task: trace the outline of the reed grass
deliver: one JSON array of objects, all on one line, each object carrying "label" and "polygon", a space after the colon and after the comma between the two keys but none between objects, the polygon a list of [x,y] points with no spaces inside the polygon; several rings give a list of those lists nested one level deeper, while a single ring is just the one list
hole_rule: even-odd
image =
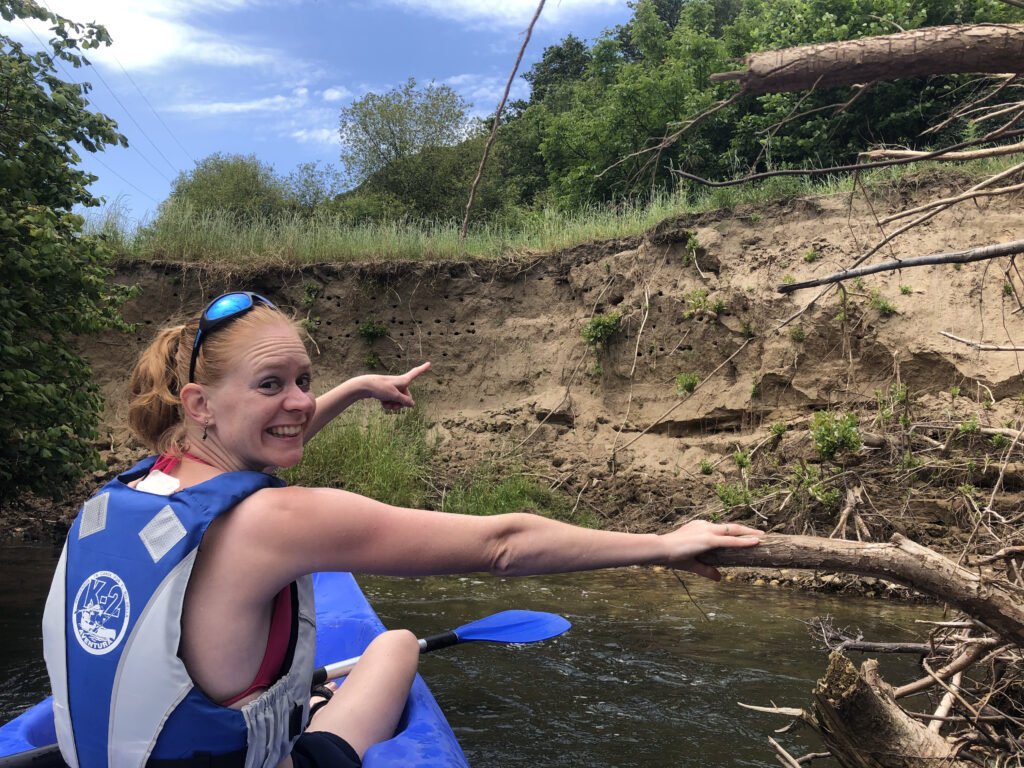
[{"label": "reed grass", "polygon": [[385,414],[374,404],[361,404],[354,407],[323,429],[307,446],[301,464],[280,473],[288,483],[302,486],[340,488],[396,506],[425,508],[472,515],[490,515],[529,509],[543,515],[594,527],[593,518],[582,514],[574,514],[568,497],[557,491],[553,491],[517,466],[502,466],[492,463],[482,464],[455,478],[443,477],[439,458],[423,406],[393,414]]},{"label": "reed grass", "polygon": [[669,217],[747,206],[759,206],[788,199],[850,193],[856,184],[874,193],[884,194],[896,185],[920,183],[935,177],[979,179],[1010,167],[1017,159],[1010,157],[974,161],[950,166],[897,166],[863,171],[857,180],[850,174],[812,178],[798,177],[774,177],[760,182],[713,188],[690,186],[673,194],[663,193],[644,203],[624,203],[614,208],[597,205],[567,212],[552,208],[517,211],[511,223],[481,223],[471,228],[465,240],[460,240],[458,222],[405,221],[351,226],[327,215],[309,216],[294,214],[241,222],[226,213],[200,213],[183,206],[168,206],[155,221],[132,226],[116,204],[89,222],[89,231],[103,233],[123,261],[158,261],[238,268],[295,267],[323,263],[496,259],[559,251],[589,242],[638,236]]}]

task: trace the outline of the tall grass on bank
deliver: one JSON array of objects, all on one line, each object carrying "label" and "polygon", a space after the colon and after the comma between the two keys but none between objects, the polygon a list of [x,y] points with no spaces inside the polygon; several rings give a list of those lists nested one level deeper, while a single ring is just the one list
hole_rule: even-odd
[{"label": "tall grass on bank", "polygon": [[306,446],[303,459],[296,467],[282,472],[282,477],[291,484],[313,487],[328,487],[341,488],[397,506],[422,507],[427,503],[429,487],[427,480],[432,449],[428,425],[421,407],[389,415],[370,409],[367,404],[354,407],[328,425]]},{"label": "tall grass on bank", "polygon": [[421,407],[387,415],[374,404],[359,404],[329,425],[307,445],[302,463],[281,473],[288,483],[306,486],[342,488],[395,506],[428,508],[464,514],[487,515],[530,509],[550,517],[572,520],[578,524],[593,525],[591,518],[573,514],[568,497],[545,486],[516,467],[481,464],[463,476],[451,479],[440,476],[435,444],[430,435],[430,425]]},{"label": "tall grass on bank", "polygon": [[[758,183],[712,188],[689,186],[674,194],[660,194],[647,203],[623,203],[614,207],[597,205],[569,212],[551,208],[515,211],[501,223],[481,223],[471,229],[465,241],[459,240],[459,222],[407,221],[352,225],[326,215],[307,216],[296,214],[240,221],[226,213],[199,213],[185,206],[169,206],[151,223],[132,226],[116,204],[90,223],[90,231],[103,233],[123,259],[254,268],[279,265],[293,267],[321,263],[460,260],[471,258],[487,259],[557,251],[589,242],[639,235],[672,216],[765,204],[794,198],[849,193],[855,184],[851,175],[810,178],[791,176],[771,178]],[[889,187],[916,178],[927,179],[934,175],[977,179],[1007,169],[1014,158],[993,158],[923,171],[911,166],[895,166],[862,172],[860,182],[866,189],[884,193]]]}]

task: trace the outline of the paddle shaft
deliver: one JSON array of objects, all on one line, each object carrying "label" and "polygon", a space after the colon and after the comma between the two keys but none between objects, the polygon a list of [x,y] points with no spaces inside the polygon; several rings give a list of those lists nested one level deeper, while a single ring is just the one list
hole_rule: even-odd
[{"label": "paddle shaft", "polygon": [[[329,680],[334,680],[349,674],[356,664],[363,657],[358,656],[330,664],[315,670],[312,677],[312,686],[321,685]],[[421,654],[456,645],[462,641],[455,631],[449,631],[439,634],[418,639]]]}]

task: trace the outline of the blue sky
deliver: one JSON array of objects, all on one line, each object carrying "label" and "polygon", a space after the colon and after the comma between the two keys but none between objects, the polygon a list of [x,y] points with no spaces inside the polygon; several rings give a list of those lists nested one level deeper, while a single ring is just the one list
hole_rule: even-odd
[{"label": "blue sky", "polygon": [[[92,69],[70,70],[64,75],[93,83],[92,106],[115,119],[132,146],[83,157],[83,166],[99,177],[92,190],[123,210],[130,220],[145,220],[168,195],[173,179],[213,152],[254,154],[284,176],[303,161],[338,163],[340,146],[337,131],[339,109],[369,92],[383,93],[414,77],[421,85],[432,81],[449,85],[471,104],[476,115],[495,110],[536,5],[536,0],[141,0],[38,0],[52,10],[75,21],[95,21],[106,26],[115,43],[109,48],[90,53]],[[609,28],[630,18],[627,0],[548,0],[519,70],[519,76],[550,46],[571,33],[589,42]],[[0,22],[4,31],[34,50],[50,36],[44,26]],[[511,98],[526,98],[529,86],[517,75]]]}]

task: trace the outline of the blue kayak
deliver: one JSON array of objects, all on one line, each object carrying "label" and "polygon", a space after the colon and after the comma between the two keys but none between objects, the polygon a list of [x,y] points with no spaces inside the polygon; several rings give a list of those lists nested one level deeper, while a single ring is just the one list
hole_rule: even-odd
[{"label": "blue kayak", "polygon": [[[468,763],[448,723],[422,678],[417,676],[398,730],[393,738],[370,748],[364,758],[364,768],[467,768]],[[352,576],[347,573],[314,574],[317,617],[317,644],[316,665],[320,666],[359,655],[373,638],[385,629]],[[51,700],[47,698],[0,728],[0,767],[10,765],[63,765],[49,748],[56,743],[52,714]],[[36,759],[19,759],[16,763],[13,756],[35,750]]]}]

